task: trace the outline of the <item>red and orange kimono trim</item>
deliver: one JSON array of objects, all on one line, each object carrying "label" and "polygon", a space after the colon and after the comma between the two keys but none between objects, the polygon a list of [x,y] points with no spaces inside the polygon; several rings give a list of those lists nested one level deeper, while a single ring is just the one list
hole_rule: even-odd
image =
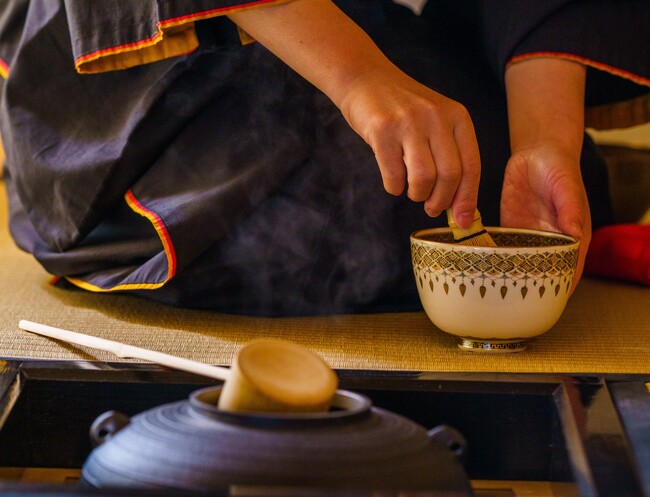
[{"label": "red and orange kimono trim", "polygon": [[0,59],[0,77],[4,79],[8,78],[9,72],[9,67],[7,63],[4,60]]},{"label": "red and orange kimono trim", "polygon": [[[255,0],[250,2],[234,6],[222,7],[163,20],[157,23],[158,32],[154,36],[123,45],[107,48],[82,55],[75,60],[75,69],[82,74],[92,74],[124,69],[181,55],[194,51],[199,45],[194,26],[194,22],[255,8],[264,7],[290,2],[294,0]],[[254,41],[249,35],[242,30],[238,31],[243,44]]]},{"label": "red and orange kimono trim", "polygon": [[[153,226],[161,241],[167,260],[167,274],[165,278],[160,281],[153,282],[131,283],[125,283],[110,287],[102,287],[74,277],[65,277],[68,281],[83,289],[95,292],[106,292],[126,290],[151,290],[159,288],[166,284],[176,273],[176,253],[169,232],[161,218],[158,214],[144,206],[135,196],[131,190],[128,190],[124,197],[127,204],[133,211],[147,219]],[[56,283],[57,279],[52,280],[52,283]]]}]

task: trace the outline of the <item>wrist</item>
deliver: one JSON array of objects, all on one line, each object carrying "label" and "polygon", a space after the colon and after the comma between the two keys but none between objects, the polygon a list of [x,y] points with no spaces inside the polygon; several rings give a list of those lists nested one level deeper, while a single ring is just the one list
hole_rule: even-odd
[{"label": "wrist", "polygon": [[512,152],[539,147],[549,144],[556,148],[579,155],[581,150],[584,133],[584,97],[586,70],[584,66],[568,60],[551,58],[536,58],[521,61],[508,67],[506,74],[506,88],[511,145]]}]

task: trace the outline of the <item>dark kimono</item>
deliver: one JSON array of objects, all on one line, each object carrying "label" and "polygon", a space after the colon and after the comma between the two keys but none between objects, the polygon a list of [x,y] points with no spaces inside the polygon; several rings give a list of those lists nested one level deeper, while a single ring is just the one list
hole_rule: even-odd
[{"label": "dark kimono", "polygon": [[[175,305],[241,313],[287,315],[413,309],[420,308],[410,265],[409,232],[444,222],[426,217],[421,205],[385,193],[371,150],[347,125],[335,107],[318,91],[223,16],[241,8],[263,8],[278,1],[174,0],[5,0],[0,8],[0,128],[7,155],[4,178],[9,198],[11,232],[17,244],[65,284],[97,292],[125,291]],[[587,117],[611,127],[641,123],[650,116],[650,1],[430,1],[420,16],[388,0],[342,0],[336,3],[366,30],[391,59],[414,78],[465,105],[474,119],[483,165],[479,205],[485,224],[498,225],[500,191],[509,150],[503,75],[508,64],[526,57],[551,56],[580,61],[588,66]],[[595,228],[612,222],[604,162],[588,138],[583,149],[583,169]]]}]

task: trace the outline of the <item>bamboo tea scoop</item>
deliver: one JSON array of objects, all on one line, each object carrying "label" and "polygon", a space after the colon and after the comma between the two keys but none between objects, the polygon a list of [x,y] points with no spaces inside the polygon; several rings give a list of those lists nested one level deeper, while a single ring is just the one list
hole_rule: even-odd
[{"label": "bamboo tea scoop", "polygon": [[75,344],[109,352],[119,357],[145,360],[169,367],[224,381],[219,400],[219,409],[234,411],[295,412],[313,412],[327,410],[339,384],[336,375],[321,358],[307,349],[291,342],[274,339],[262,339],[253,341],[243,346],[231,368],[215,366],[159,352],[25,320],[21,320],[18,325],[23,330]]}]

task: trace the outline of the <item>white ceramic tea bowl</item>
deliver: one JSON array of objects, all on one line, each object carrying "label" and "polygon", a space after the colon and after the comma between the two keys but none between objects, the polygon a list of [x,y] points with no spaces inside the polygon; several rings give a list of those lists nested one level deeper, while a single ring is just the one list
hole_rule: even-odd
[{"label": "white ceramic tea bowl", "polygon": [[529,340],[546,332],[556,324],[564,310],[569,297],[578,259],[579,241],[562,234],[531,230],[487,227],[487,231],[497,243],[497,247],[478,247],[455,244],[450,228],[435,228],[416,231],[411,236],[411,254],[417,288],[425,312],[436,327],[445,332],[460,337],[459,347],[465,350],[491,352],[513,352],[523,350]]}]

